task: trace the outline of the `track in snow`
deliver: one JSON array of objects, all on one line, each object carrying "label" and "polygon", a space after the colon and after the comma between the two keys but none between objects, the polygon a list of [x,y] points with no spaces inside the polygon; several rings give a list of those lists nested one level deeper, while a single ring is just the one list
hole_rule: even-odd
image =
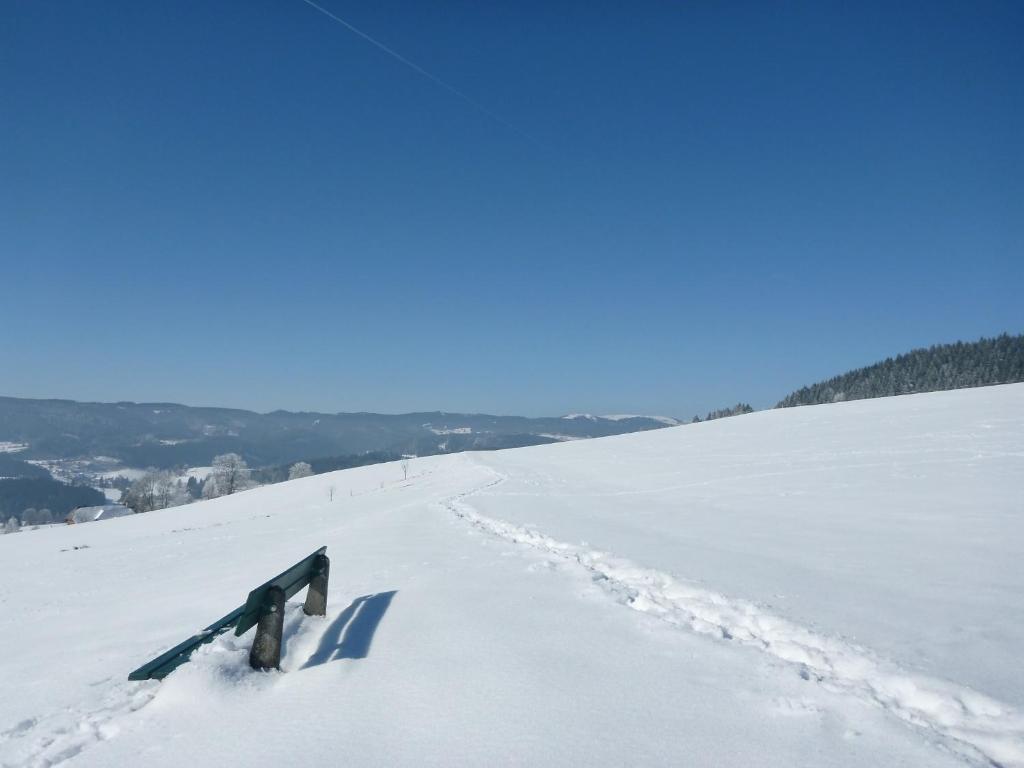
[{"label": "track in snow", "polygon": [[[0,743],[23,741],[23,755],[18,763],[0,763],[4,767],[17,765],[29,768],[48,768],[62,764],[91,746],[116,736],[119,731],[117,720],[140,709],[150,702],[156,694],[155,686],[144,687],[125,681],[118,681],[105,695],[102,704],[90,710],[67,708],[50,714],[27,718],[13,727],[0,733]],[[94,685],[103,685],[109,681],[103,680]]]},{"label": "track in snow", "polygon": [[611,554],[558,541],[531,529],[481,515],[468,504],[466,499],[503,483],[507,478],[491,468],[497,478],[479,487],[445,500],[443,507],[482,531],[539,552],[553,560],[571,563],[584,570],[618,602],[675,626],[758,649],[794,666],[803,678],[879,706],[904,721],[941,737],[949,746],[972,761],[1001,768],[1024,768],[1024,716],[1013,708],[966,687],[935,678],[911,674],[872,655],[870,651],[837,638],[821,635],[746,602],[682,582],[666,573],[642,567]]}]

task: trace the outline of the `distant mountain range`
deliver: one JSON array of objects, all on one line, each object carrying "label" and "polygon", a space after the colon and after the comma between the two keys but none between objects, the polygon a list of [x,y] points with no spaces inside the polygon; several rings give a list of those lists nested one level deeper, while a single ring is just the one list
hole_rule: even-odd
[{"label": "distant mountain range", "polygon": [[258,413],[239,409],[196,407],[167,403],[93,403],[0,397],[0,445],[9,457],[27,460],[59,460],[106,457],[126,466],[165,468],[208,465],[215,455],[235,451],[256,467],[273,466],[301,460],[375,452],[421,455],[469,450],[486,450],[619,434],[665,427],[679,422],[662,417],[630,416],[599,417],[586,414],[541,418],[431,412],[402,414],[286,412]]},{"label": "distant mountain range", "polygon": [[[397,458],[404,454],[419,455],[516,447],[655,429],[680,424],[676,419],[658,416],[573,414],[539,418],[434,412],[400,414],[291,412],[279,411],[263,414],[241,409],[194,407],[170,403],[101,403],[0,397],[0,478],[42,478],[52,474],[59,479],[94,484],[97,477],[114,476],[120,467],[168,469],[209,465],[216,454],[239,453],[253,468],[265,468],[268,478],[286,477],[289,463],[300,461],[314,462],[316,472]],[[800,389],[780,401],[778,408],[992,384],[1024,381],[1024,335],[1004,336],[919,349]],[[708,418],[748,412],[751,406],[742,404],[708,414]]]},{"label": "distant mountain range", "polygon": [[975,342],[960,342],[923,348],[801,388],[784,398],[776,407],[808,405],[999,384],[1024,382],[1024,335],[1003,335],[993,338],[982,338]]}]

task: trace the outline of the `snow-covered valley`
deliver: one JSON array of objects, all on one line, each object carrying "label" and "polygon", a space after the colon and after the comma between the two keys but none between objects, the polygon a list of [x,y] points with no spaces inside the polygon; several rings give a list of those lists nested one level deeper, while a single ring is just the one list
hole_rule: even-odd
[{"label": "snow-covered valley", "polygon": [[[406,481],[399,464],[383,464],[297,480],[188,506],[91,525],[51,528],[0,538],[0,766],[231,765],[508,765],[1024,766],[1024,458],[1024,384],[765,412],[637,434],[511,450],[414,459]],[[327,619],[301,617],[298,596],[288,603],[282,673],[253,673],[246,662],[252,635],[221,637],[162,682],[127,682],[128,672],[239,604],[250,589],[323,544],[332,560]]]}]

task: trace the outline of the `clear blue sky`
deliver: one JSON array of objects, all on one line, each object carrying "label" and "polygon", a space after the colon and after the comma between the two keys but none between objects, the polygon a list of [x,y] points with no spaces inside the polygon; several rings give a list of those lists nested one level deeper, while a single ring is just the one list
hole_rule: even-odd
[{"label": "clear blue sky", "polygon": [[800,385],[922,345],[1024,329],[1024,3],[449,2],[317,0],[338,15],[499,115],[494,119],[299,0],[72,3],[13,0],[0,8],[0,394],[298,409],[400,411],[435,409],[528,414],[650,412],[684,416],[743,400],[766,407]]}]

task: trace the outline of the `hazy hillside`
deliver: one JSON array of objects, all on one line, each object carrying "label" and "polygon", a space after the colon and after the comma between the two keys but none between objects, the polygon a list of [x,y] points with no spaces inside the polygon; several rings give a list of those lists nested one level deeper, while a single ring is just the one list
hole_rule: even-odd
[{"label": "hazy hillside", "polygon": [[959,342],[915,350],[864,368],[857,369],[795,391],[782,400],[777,407],[788,407],[881,397],[1024,381],[1024,335],[1012,336],[1004,334],[995,338],[983,338],[975,342]]},{"label": "hazy hillside", "polygon": [[432,412],[402,414],[287,412],[258,413],[238,409],[195,407],[163,403],[92,403],[0,397],[0,441],[28,446],[16,453],[18,459],[57,459],[106,456],[130,466],[167,468],[186,465],[208,465],[216,454],[239,452],[252,466],[271,466],[300,460],[377,451],[424,454],[511,447],[579,438],[596,437],[665,427],[666,420],[638,416],[605,418],[588,416],[537,418]]},{"label": "hazy hillside", "polygon": [[14,457],[10,454],[0,453],[0,479],[17,478],[49,478],[50,474],[45,468],[35,465],[29,463]]},{"label": "hazy hillside", "polygon": [[4,521],[13,516],[23,522],[27,522],[26,510],[35,509],[46,509],[50,511],[53,520],[62,520],[66,514],[76,507],[100,505],[106,502],[104,494],[94,488],[76,485],[68,485],[47,477],[35,478],[0,479],[0,515]]}]

